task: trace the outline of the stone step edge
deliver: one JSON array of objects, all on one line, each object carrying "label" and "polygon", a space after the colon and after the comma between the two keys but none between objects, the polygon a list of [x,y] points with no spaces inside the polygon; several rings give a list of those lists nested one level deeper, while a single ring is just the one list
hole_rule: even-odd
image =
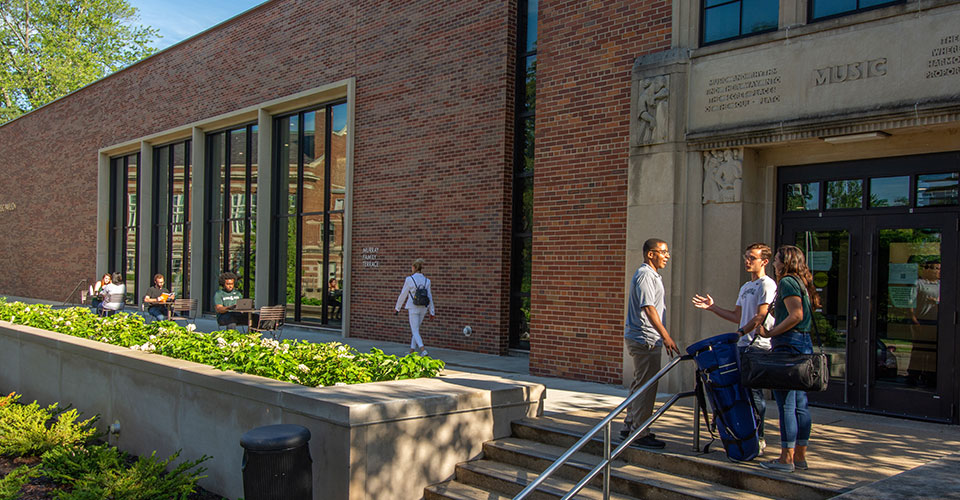
[{"label": "stone step edge", "polygon": [[[751,476],[759,480],[772,481],[789,484],[794,487],[807,490],[818,497],[825,498],[838,495],[847,492],[848,488],[833,488],[817,484],[813,484],[798,478],[768,471],[757,468],[745,468],[741,464],[722,462],[695,456],[687,455],[666,451],[658,451],[634,448],[630,448],[623,453],[627,455],[634,454],[643,454],[649,456],[658,456],[681,462],[692,462],[699,467],[720,471]],[[572,440],[565,450],[581,438],[583,434],[578,434],[566,429],[545,423],[551,417],[546,417],[542,419],[533,419],[525,418],[511,422],[514,437],[520,434],[527,434],[517,428],[528,428],[534,431],[547,432]],[[581,448],[581,452],[592,444],[599,444],[602,448],[603,441],[602,437],[595,437],[585,447]],[[678,471],[668,467],[657,470],[682,475],[690,475],[685,471]],[[718,438],[713,444],[722,450],[722,444]],[[523,436],[521,438],[536,442],[541,442],[531,437]],[[709,477],[700,477],[711,482],[718,482]],[[764,494],[777,494],[770,491],[760,491]],[[645,464],[636,464],[647,467],[656,468]],[[736,489],[737,485],[726,484]],[[619,459],[623,460],[625,455],[621,454]],[[592,455],[596,455],[589,452],[584,452]]]},{"label": "stone step edge", "polygon": [[[781,498],[780,496],[760,493],[728,486],[681,474],[673,474],[646,467],[615,460],[611,468],[611,477],[618,483],[627,483],[638,484],[658,491],[696,499],[706,499],[720,498],[715,493],[720,492],[727,494],[726,498],[739,498],[762,499]],[[539,474],[540,472],[504,461],[493,459],[493,457],[503,458],[505,454],[522,454],[528,458],[548,464],[553,462],[564,452],[558,447],[543,444],[533,447],[516,438],[508,438],[484,444],[484,456],[492,457],[487,461],[495,461],[526,472],[530,474]],[[588,454],[577,453],[565,465],[566,473],[561,469],[557,474],[573,486],[600,462],[600,457]],[[681,482],[691,482],[696,483],[712,494],[706,496],[699,494],[697,490]],[[613,491],[624,494],[631,494],[615,483]],[[554,450],[542,450],[545,446]],[[651,477],[645,477],[644,472],[648,473]]]},{"label": "stone step edge", "polygon": [[[493,460],[480,459],[462,463],[457,466],[457,480],[465,484],[472,484],[476,478],[460,477],[463,474],[486,477],[495,481],[502,485],[508,485],[508,488],[495,488],[497,493],[511,495],[517,495],[538,476],[538,472],[518,466],[514,466]],[[537,488],[537,492],[561,498],[575,486],[577,481],[572,480],[558,476],[552,476]],[[601,489],[588,485],[578,494],[577,498],[602,499],[604,494]],[[610,498],[614,500],[634,500],[634,497],[611,491]],[[513,476],[492,464],[502,465],[514,472],[523,473],[524,477]]]}]

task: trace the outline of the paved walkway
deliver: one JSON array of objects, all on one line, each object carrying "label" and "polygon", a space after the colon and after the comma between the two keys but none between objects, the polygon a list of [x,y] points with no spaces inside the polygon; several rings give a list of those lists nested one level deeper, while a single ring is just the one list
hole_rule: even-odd
[{"label": "paved walkway", "polygon": [[[960,427],[819,408],[811,408],[814,424],[810,453],[811,470],[802,472],[803,477],[840,489],[851,489],[880,480],[957,453],[960,449]],[[427,346],[430,356],[445,361],[448,370],[488,374],[510,379],[541,383],[548,389],[544,409],[545,416],[586,430],[620,403],[627,395],[627,390],[618,386],[530,375],[527,356],[495,356]],[[364,352],[376,347],[388,354],[407,355],[408,344],[341,337],[338,332],[287,325],[283,330],[283,338],[320,342],[341,342]],[[692,441],[691,407],[679,404],[670,410],[656,426],[659,437],[665,438],[671,451],[693,454]],[[767,411],[768,455],[778,453],[776,404],[770,400]],[[216,321],[211,316],[197,319],[198,330],[207,331],[217,330]],[[703,457],[725,461],[723,451],[713,451]],[[10,296],[9,300],[35,301]],[[714,449],[723,450],[717,442]],[[926,496],[920,490],[918,498]],[[743,467],[757,467],[754,463]],[[707,440],[709,435],[702,431]]]}]

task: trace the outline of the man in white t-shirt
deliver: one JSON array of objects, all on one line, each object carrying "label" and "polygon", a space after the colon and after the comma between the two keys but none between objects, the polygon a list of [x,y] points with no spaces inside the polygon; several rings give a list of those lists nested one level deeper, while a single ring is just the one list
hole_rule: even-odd
[{"label": "man in white t-shirt", "polygon": [[[776,294],[776,282],[766,274],[766,268],[772,257],[772,252],[769,246],[761,243],[754,243],[747,247],[743,256],[745,269],[751,276],[751,280],[743,284],[740,289],[735,308],[731,311],[717,306],[710,295],[695,295],[692,300],[695,307],[711,311],[720,317],[739,325],[737,332],[741,335],[738,343],[741,353],[748,349],[770,350],[770,339],[757,336],[757,328],[762,321],[767,329],[772,328],[774,324],[773,315],[767,315],[768,309]],[[761,417],[758,426],[761,454],[766,445],[764,437],[764,417],[766,406],[765,399],[761,389],[751,389],[753,406]]]}]

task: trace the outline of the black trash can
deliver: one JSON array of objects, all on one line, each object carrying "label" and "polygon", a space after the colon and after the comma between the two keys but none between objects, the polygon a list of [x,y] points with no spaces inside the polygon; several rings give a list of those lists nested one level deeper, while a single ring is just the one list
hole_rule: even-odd
[{"label": "black trash can", "polygon": [[259,427],[246,432],[241,438],[241,445],[244,449],[242,465],[244,496],[245,500],[312,500],[312,460],[309,453],[308,443],[311,436],[308,429],[298,425],[282,424]]}]

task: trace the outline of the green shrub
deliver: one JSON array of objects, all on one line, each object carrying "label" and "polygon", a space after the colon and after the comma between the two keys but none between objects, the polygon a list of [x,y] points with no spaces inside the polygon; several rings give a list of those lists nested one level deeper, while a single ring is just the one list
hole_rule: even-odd
[{"label": "green shrub", "polygon": [[338,343],[321,344],[299,341],[278,341],[261,337],[258,333],[246,334],[231,330],[208,333],[197,332],[168,321],[155,322],[144,325],[142,316],[122,313],[106,318],[98,317],[85,308],[54,310],[48,306],[6,302],[0,297],[0,319],[66,334],[209,365],[222,370],[231,370],[309,386],[324,386],[436,376],[445,367],[442,361],[414,354],[399,358],[376,349],[368,353],[360,353],[351,347]]},{"label": "green shrub", "polygon": [[23,486],[27,484],[31,479],[39,475],[39,471],[34,467],[23,465],[13,470],[3,478],[0,478],[0,500],[17,500],[20,496],[20,492]]},{"label": "green shrub", "polygon": [[[210,458],[206,456],[194,461],[182,463],[167,473],[166,469],[179,455],[179,451],[165,460],[158,460],[153,452],[150,457],[139,457],[131,467],[110,467],[99,471],[81,474],[71,485],[70,491],[62,491],[57,494],[58,500],[101,500],[105,499],[120,500],[186,500],[195,489],[197,481],[205,476],[201,475],[206,469],[199,465]],[[101,456],[92,459],[94,466],[102,465]],[[72,464],[66,469],[74,470]],[[82,457],[81,462],[88,459]]]},{"label": "green shrub", "polygon": [[0,399],[0,454],[19,456],[38,456],[57,446],[69,446],[86,442],[95,436],[97,432],[93,424],[97,417],[78,422],[79,415],[75,408],[60,412],[56,403],[45,408],[41,408],[36,401],[28,405],[16,404],[21,396],[12,394]]},{"label": "green shrub", "polygon": [[64,446],[53,448],[42,455],[41,466],[44,475],[55,482],[63,484],[73,484],[86,475],[98,475],[105,471],[121,469],[124,465],[125,455],[120,450],[107,444],[84,446]]}]

